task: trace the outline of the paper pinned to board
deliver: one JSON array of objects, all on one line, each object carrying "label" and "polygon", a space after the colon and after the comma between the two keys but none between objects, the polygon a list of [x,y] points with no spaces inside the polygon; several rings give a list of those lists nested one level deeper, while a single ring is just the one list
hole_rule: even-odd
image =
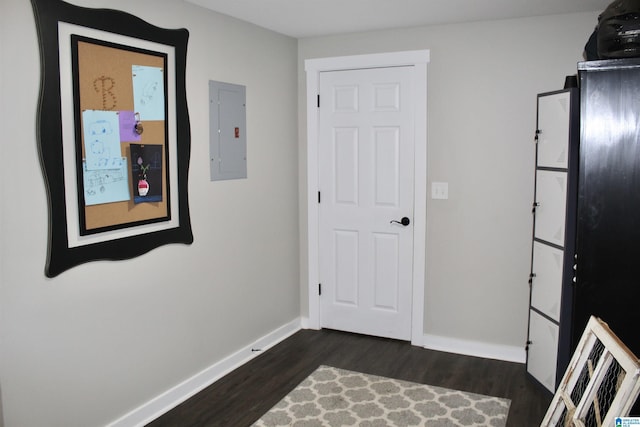
[{"label": "paper pinned to board", "polygon": [[84,197],[86,206],[130,200],[130,196],[128,178],[128,163],[126,157],[120,157],[119,167],[111,169],[106,169],[88,170],[85,162],[83,162],[83,177]]},{"label": "paper pinned to board", "polygon": [[110,169],[118,166],[121,157],[120,134],[120,128],[118,115],[118,111],[87,110],[83,110],[82,115],[84,146],[86,165],[87,170]]},{"label": "paper pinned to board", "polygon": [[162,68],[148,66],[132,65],[132,76],[135,112],[138,113],[142,121],[155,120],[165,120],[164,72]]}]

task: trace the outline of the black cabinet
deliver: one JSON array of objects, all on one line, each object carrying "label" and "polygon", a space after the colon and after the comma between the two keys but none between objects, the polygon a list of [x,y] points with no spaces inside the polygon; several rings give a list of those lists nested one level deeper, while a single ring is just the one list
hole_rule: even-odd
[{"label": "black cabinet", "polygon": [[576,245],[577,263],[577,279],[574,289],[571,331],[571,352],[575,348],[590,315],[599,316],[636,355],[640,355],[640,224],[640,59],[593,61],[579,64],[581,128]]},{"label": "black cabinet", "polygon": [[[536,380],[552,391],[557,387],[591,315],[602,318],[635,355],[640,355],[640,210],[640,59],[622,59],[578,63],[579,88],[538,95],[538,135],[533,246],[527,363],[527,370]],[[551,199],[545,180],[551,183],[550,176],[566,190],[566,199],[555,197],[554,203],[562,202],[567,204],[554,208],[556,212],[565,211],[564,234],[543,233],[538,229]],[[562,123],[569,120],[557,133],[558,146],[568,144],[568,161],[566,165],[550,165],[540,160],[540,153],[544,150],[543,137],[549,138],[547,123]],[[640,405],[636,404],[631,414],[640,414]],[[559,219],[550,231],[558,229]],[[559,306],[538,302],[552,301]],[[565,111],[564,104],[573,106]],[[554,286],[545,284],[551,280]]]}]

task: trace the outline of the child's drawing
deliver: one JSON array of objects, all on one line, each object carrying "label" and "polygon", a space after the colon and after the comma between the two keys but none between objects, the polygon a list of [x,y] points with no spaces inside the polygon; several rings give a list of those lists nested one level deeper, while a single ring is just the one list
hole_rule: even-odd
[{"label": "child's drawing", "polygon": [[120,137],[118,112],[95,110],[84,110],[82,114],[85,157],[87,168],[89,170],[93,170],[113,168],[114,163],[119,164],[121,156]]},{"label": "child's drawing", "polygon": [[159,202],[163,200],[163,166],[162,145],[152,145],[130,144],[131,156],[131,170],[132,180],[131,187],[133,194],[134,203]]},{"label": "child's drawing", "polygon": [[134,99],[134,106],[135,112],[139,113],[141,121],[156,120],[165,120],[164,72],[162,68],[146,66],[132,65],[132,76]]},{"label": "child's drawing", "polygon": [[89,142],[91,154],[97,156],[103,156],[107,151],[107,147],[105,147],[105,141],[114,131],[109,122],[105,120],[99,120],[89,124],[89,131],[90,137]]},{"label": "child's drawing", "polygon": [[127,161],[126,157],[121,157],[118,162],[113,162],[114,169],[87,170],[86,162],[83,162],[83,176],[85,206],[107,203],[130,200],[128,180]]}]

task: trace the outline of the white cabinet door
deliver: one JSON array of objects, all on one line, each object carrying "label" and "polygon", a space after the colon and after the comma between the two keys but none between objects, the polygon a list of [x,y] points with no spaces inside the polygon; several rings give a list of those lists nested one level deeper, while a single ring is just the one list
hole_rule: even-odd
[{"label": "white cabinet door", "polygon": [[570,92],[563,92],[552,95],[540,97],[538,105],[538,158],[537,165],[541,167],[564,168],[568,167],[569,116],[570,112]]},{"label": "white cabinet door", "polygon": [[553,393],[555,390],[556,372],[559,330],[558,325],[550,321],[539,314],[535,310],[530,310],[529,339],[532,343],[529,347],[527,368],[528,372],[549,390]]},{"label": "white cabinet door", "polygon": [[564,258],[564,252],[560,249],[535,241],[533,251],[533,265],[532,272],[536,275],[532,278],[531,297],[531,306],[558,322],[560,321],[561,288]]},{"label": "white cabinet door", "polygon": [[559,246],[564,246],[565,236],[566,203],[567,193],[567,172],[552,171],[544,170],[538,170],[536,176],[536,201],[537,205],[535,215],[535,237]]}]

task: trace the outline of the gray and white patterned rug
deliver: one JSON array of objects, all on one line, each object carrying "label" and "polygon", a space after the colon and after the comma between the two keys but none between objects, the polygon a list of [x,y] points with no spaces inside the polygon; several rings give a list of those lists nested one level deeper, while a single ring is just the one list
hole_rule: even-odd
[{"label": "gray and white patterned rug", "polygon": [[252,426],[259,427],[293,426],[298,427],[330,427],[347,426],[370,427],[392,427],[425,426],[431,427],[482,426],[501,427],[505,426],[510,404],[510,400],[370,375],[326,366],[321,366]]}]

